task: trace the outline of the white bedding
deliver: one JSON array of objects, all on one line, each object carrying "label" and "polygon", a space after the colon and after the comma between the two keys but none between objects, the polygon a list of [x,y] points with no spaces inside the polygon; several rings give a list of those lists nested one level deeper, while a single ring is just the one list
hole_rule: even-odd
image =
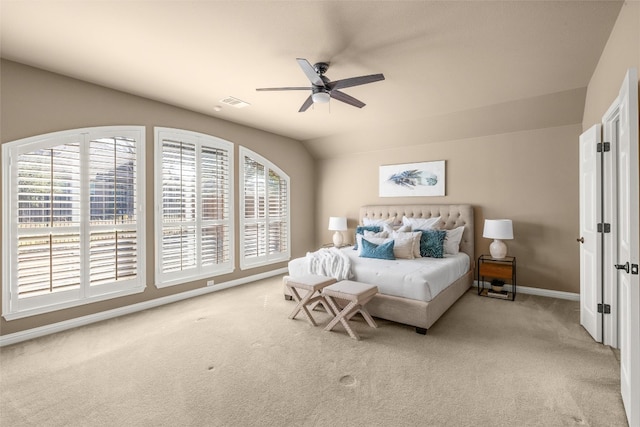
[{"label": "white bedding", "polygon": [[[352,247],[348,247],[341,250],[351,261],[352,280],[377,285],[380,293],[411,299],[429,302],[448,286],[462,276],[469,270],[470,260],[468,255],[462,252],[455,255],[445,255],[445,258],[427,258],[384,260],[359,257]],[[291,260],[288,265],[290,275],[300,275],[309,274],[309,260],[304,257]]]}]

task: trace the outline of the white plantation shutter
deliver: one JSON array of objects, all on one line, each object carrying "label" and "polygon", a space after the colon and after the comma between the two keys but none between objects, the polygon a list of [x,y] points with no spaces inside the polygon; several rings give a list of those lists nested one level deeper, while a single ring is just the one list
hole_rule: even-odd
[{"label": "white plantation shutter", "polygon": [[162,140],[162,183],[163,187],[162,200],[162,220],[164,225],[162,238],[163,272],[180,271],[196,267],[196,245],[194,228],[196,216],[196,149],[195,144],[172,140],[167,138]]},{"label": "white plantation shutter", "polygon": [[289,177],[269,161],[244,147],[240,147],[241,159],[241,175],[243,179],[241,229],[241,268],[250,268],[288,260],[290,256],[289,215]]},{"label": "white plantation shutter", "polygon": [[232,167],[233,145],[226,141],[207,135],[186,131],[156,127],[156,197],[160,202],[156,219],[156,234],[160,242],[156,262],[156,286],[161,287],[214,276],[233,271],[233,247],[232,242],[233,220],[231,213],[233,204],[232,193],[233,172]]},{"label": "white plantation shutter", "polygon": [[275,171],[270,169],[269,172],[268,198],[269,204],[269,254],[280,254],[288,251],[288,182]]},{"label": "white plantation shutter", "polygon": [[136,237],[144,227],[144,216],[136,198],[144,182],[137,178],[140,172],[144,177],[144,127],[109,127],[60,132],[3,144],[3,232],[7,237],[3,241],[3,314],[9,319],[22,317],[140,291],[144,288],[144,271],[140,269],[139,260],[144,258],[144,245],[138,246]]},{"label": "white plantation shutter", "polygon": [[90,142],[90,166],[89,179],[91,184],[90,193],[90,243],[89,247],[90,285],[95,286],[126,279],[135,279],[137,274],[136,191],[136,141],[130,138],[114,137],[95,139]]},{"label": "white plantation shutter", "polygon": [[247,156],[243,156],[244,168],[243,172],[244,188],[244,237],[243,242],[244,244],[242,253],[245,258],[256,258],[266,256],[266,218],[267,218],[265,206],[265,166]]},{"label": "white plantation shutter", "polygon": [[201,242],[202,248],[201,261],[204,266],[231,264],[231,242],[233,238],[231,224],[232,211],[231,200],[231,170],[229,150],[204,145],[201,149],[201,210],[202,214],[201,231]]},{"label": "white plantation shutter", "polygon": [[9,212],[9,215],[17,213],[17,253],[16,274],[17,296],[21,298],[80,288],[81,272],[80,257],[80,146],[78,142],[19,154],[15,165],[17,176],[17,212]]}]

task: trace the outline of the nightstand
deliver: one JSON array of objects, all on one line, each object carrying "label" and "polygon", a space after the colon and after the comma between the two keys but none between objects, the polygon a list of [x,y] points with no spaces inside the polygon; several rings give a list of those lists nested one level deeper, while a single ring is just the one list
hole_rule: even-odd
[{"label": "nightstand", "polygon": [[[481,255],[477,261],[477,273],[478,295],[514,301],[515,300],[517,284],[516,283],[516,258],[508,256],[502,259],[497,259],[493,258],[489,255]],[[502,290],[498,291],[492,289],[490,282],[487,287],[485,284],[485,278],[494,279],[499,279],[511,282],[511,291]]]}]

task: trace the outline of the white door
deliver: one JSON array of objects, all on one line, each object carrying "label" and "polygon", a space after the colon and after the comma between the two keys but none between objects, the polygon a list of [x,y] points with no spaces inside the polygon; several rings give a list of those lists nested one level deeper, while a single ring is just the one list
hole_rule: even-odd
[{"label": "white door", "polygon": [[597,341],[602,342],[602,314],[597,312],[597,305],[602,302],[601,271],[601,234],[597,232],[597,225],[600,221],[601,184],[600,157],[596,150],[597,143],[601,141],[601,128],[599,124],[592,127],[580,136],[579,145],[579,152],[580,162],[579,169],[580,177],[579,181],[580,227],[580,320],[581,324],[593,337]]},{"label": "white door", "polygon": [[618,146],[618,260],[618,276],[619,316],[620,321],[619,336],[621,367],[621,392],[628,420],[630,426],[640,426],[640,282],[638,272],[640,237],[639,172],[638,165],[639,161],[638,106],[638,81],[637,70],[631,68],[627,73],[618,98],[615,102],[619,105]]}]

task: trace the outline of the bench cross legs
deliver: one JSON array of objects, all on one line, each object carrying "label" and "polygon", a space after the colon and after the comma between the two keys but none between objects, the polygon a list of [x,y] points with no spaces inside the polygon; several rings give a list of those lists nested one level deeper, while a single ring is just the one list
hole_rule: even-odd
[{"label": "bench cross legs", "polygon": [[[317,324],[311,314],[309,309],[313,310],[317,304],[322,304],[326,311],[332,315],[335,315],[335,311],[328,305],[324,296],[323,296],[315,290],[309,290],[302,298],[299,294],[298,291],[295,287],[291,286],[289,287],[294,298],[297,303],[293,310],[289,316],[289,319],[294,319],[299,312],[302,311],[312,325],[317,327]],[[317,295],[313,295],[317,293]]]},{"label": "bench cross legs", "polygon": [[360,312],[367,323],[373,328],[377,328],[377,325],[364,306],[356,301],[350,301],[340,312],[335,302],[330,296],[326,296],[326,300],[332,308],[337,314],[324,329],[326,331],[330,331],[340,322],[351,337],[357,340],[360,339],[356,332],[352,330],[348,321],[356,314]]}]

